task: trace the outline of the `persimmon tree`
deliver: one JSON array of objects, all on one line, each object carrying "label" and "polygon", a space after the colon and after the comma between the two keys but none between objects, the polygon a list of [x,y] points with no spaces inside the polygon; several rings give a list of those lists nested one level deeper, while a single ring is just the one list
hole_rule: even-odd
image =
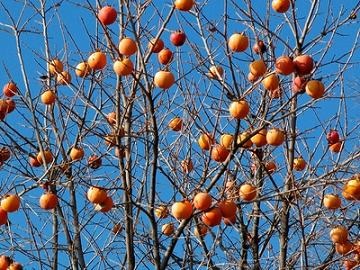
[{"label": "persimmon tree", "polygon": [[0,3],[1,40],[5,47],[1,56],[2,68],[3,96],[0,101],[1,187],[0,220],[1,228],[0,269],[65,269],[190,269],[202,267],[212,269],[323,269],[338,268],[353,269],[360,264],[359,211],[360,190],[359,163],[358,85],[354,83],[359,65],[358,2],[276,0],[272,1],[200,1],[186,0],[166,1],[85,1],[9,0]]}]

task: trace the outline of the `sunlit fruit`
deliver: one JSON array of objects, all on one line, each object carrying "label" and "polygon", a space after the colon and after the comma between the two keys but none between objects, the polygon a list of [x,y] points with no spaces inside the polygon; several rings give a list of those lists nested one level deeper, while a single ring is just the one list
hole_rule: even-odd
[{"label": "sunlit fruit", "polygon": [[236,52],[240,52],[244,51],[248,48],[249,44],[249,40],[247,36],[245,34],[241,33],[235,33],[231,35],[228,40],[228,46],[231,51]]},{"label": "sunlit fruit", "polygon": [[324,94],[325,90],[325,88],[322,82],[317,80],[312,80],[308,81],[305,87],[305,90],[308,95],[315,99],[321,98]]},{"label": "sunlit fruit", "polygon": [[136,42],[132,39],[128,37],[124,37],[126,38],[121,39],[120,43],[119,41],[119,46],[118,46],[120,54],[127,56],[130,56],[136,53],[137,51],[137,47]]},{"label": "sunlit fruit", "polygon": [[305,169],[307,164],[305,160],[300,156],[301,157],[298,157],[294,158],[293,163],[293,169],[296,171],[303,171]]},{"label": "sunlit fruit", "polygon": [[206,235],[208,231],[208,227],[206,225],[202,224],[198,224],[198,225],[194,227],[194,234],[196,237],[200,237],[200,236],[202,237]]},{"label": "sunlit fruit", "polygon": [[[0,225],[2,225],[6,224],[8,220],[8,216],[6,211],[1,208],[0,209]],[[1,257],[0,260],[1,261]],[[0,264],[1,266],[1,263]],[[1,270],[1,267],[0,268]]]},{"label": "sunlit fruit", "polygon": [[357,178],[353,178],[355,179],[351,179],[347,182],[345,184],[343,188],[343,194],[346,199],[355,200],[360,200],[360,180]]},{"label": "sunlit fruit", "polygon": [[50,105],[54,103],[56,99],[56,95],[54,91],[51,90],[47,90],[41,94],[41,99],[42,103],[44,103],[46,105]]},{"label": "sunlit fruit", "polygon": [[14,194],[7,194],[2,198],[0,202],[0,206],[4,211],[9,212],[14,212],[18,210],[20,206],[20,198],[18,195]]},{"label": "sunlit fruit", "polygon": [[39,200],[39,204],[42,209],[49,210],[53,209],[57,206],[58,202],[58,198],[57,195],[51,192],[47,192],[41,195]]},{"label": "sunlit fruit", "polygon": [[251,132],[245,131],[238,135],[237,142],[239,144],[241,144],[241,147],[246,148],[250,148],[252,145],[253,144],[251,140],[250,133]]},{"label": "sunlit fruit", "polygon": [[43,164],[44,160],[46,164],[48,164],[52,162],[53,160],[53,156],[50,150],[44,150],[43,152],[39,152],[37,155],[37,159],[40,164]]},{"label": "sunlit fruit", "polygon": [[180,117],[176,117],[174,118],[169,122],[168,126],[171,130],[176,131],[180,131],[182,127],[183,122],[181,118]]},{"label": "sunlit fruit", "polygon": [[97,52],[92,53],[89,57],[87,61],[88,64],[90,68],[94,70],[98,70],[103,69],[106,65],[107,62],[105,53],[104,53],[100,51],[95,51]]},{"label": "sunlit fruit", "polygon": [[198,143],[201,149],[204,150],[210,150],[211,144],[212,146],[215,142],[214,139],[211,134],[207,133],[202,133],[204,134],[201,134],[198,140]]},{"label": "sunlit fruit", "polygon": [[163,49],[159,52],[157,58],[158,56],[158,60],[161,64],[166,65],[168,64],[172,61],[173,57],[173,53],[170,49],[166,48]]},{"label": "sunlit fruit", "polygon": [[80,62],[75,68],[75,74],[79,77],[85,78],[86,77],[91,73],[91,69],[89,65],[85,60],[84,62]]},{"label": "sunlit fruit", "polygon": [[98,187],[92,186],[88,189],[87,193],[87,197],[90,202],[95,203],[103,203],[106,199],[108,196],[107,197],[107,192],[103,189]]},{"label": "sunlit fruit", "polygon": [[236,215],[226,218],[223,218],[223,221],[226,226],[231,226],[235,224],[236,222]]},{"label": "sunlit fruit", "polygon": [[222,219],[222,215],[220,209],[217,207],[215,207],[205,212],[201,215],[201,219],[204,224],[210,227],[216,226],[220,224]]},{"label": "sunlit fruit", "polygon": [[333,243],[344,243],[348,241],[348,229],[343,226],[338,226],[334,228],[330,231],[330,237]]},{"label": "sunlit fruit", "polygon": [[330,145],[339,142],[340,138],[339,134],[337,130],[332,129],[327,133],[326,138],[327,140]]},{"label": "sunlit fruit", "polygon": [[154,78],[154,82],[155,86],[163,89],[167,89],[171,87],[174,83],[175,82],[175,78],[173,74],[169,71],[159,71],[155,74]]},{"label": "sunlit fruit", "polygon": [[176,9],[183,11],[187,11],[192,10],[190,9],[194,6],[195,2],[194,0],[175,0],[174,4]]},{"label": "sunlit fruit", "polygon": [[266,135],[266,139],[268,144],[273,146],[277,146],[281,145],[284,141],[285,139],[285,135],[283,131],[277,128],[272,128],[270,129],[269,129]]},{"label": "sunlit fruit", "polygon": [[267,48],[266,47],[263,41],[261,40],[257,41],[253,46],[253,49],[254,53],[258,54],[265,53]]},{"label": "sunlit fruit", "polygon": [[218,206],[221,212],[223,217],[225,218],[229,218],[236,215],[237,207],[236,203],[232,200],[223,200],[218,203]]},{"label": "sunlit fruit", "polygon": [[293,78],[292,87],[292,92],[295,93],[301,93],[305,92],[305,88],[307,81],[308,80],[304,77],[301,77],[297,76]]},{"label": "sunlit fruit", "polygon": [[101,157],[100,157],[95,154],[91,155],[88,159],[88,166],[93,169],[97,169],[102,165],[102,161]]},{"label": "sunlit fruit", "polygon": [[352,201],[356,199],[351,195],[351,194],[346,191],[347,187],[347,183],[345,183],[345,184],[342,191],[342,196],[347,200]]},{"label": "sunlit fruit", "polygon": [[190,218],[192,214],[193,210],[192,204],[189,201],[185,200],[183,201],[175,202],[172,206],[171,210],[172,214],[175,218],[179,220],[186,219]]},{"label": "sunlit fruit", "polygon": [[234,101],[230,104],[229,108],[229,112],[232,117],[236,119],[244,119],[248,114],[250,110],[248,103],[244,100],[240,100],[238,101]]},{"label": "sunlit fruit", "polygon": [[97,16],[100,21],[103,25],[109,25],[115,22],[117,17],[117,14],[116,9],[110,6],[103,6],[99,11]]},{"label": "sunlit fruit", "polygon": [[209,69],[209,73],[207,73],[208,77],[212,79],[221,79],[223,75],[224,71],[222,67],[220,66],[211,66]]},{"label": "sunlit fruit", "polygon": [[133,72],[134,68],[132,61],[131,62],[130,58],[124,58],[121,60],[116,60],[113,64],[113,69],[116,74],[120,76],[125,76],[129,75]]},{"label": "sunlit fruit", "polygon": [[267,76],[262,80],[262,84],[265,89],[270,91],[274,91],[274,90],[278,89],[279,85],[279,77],[275,74],[271,74]]},{"label": "sunlit fruit", "polygon": [[253,61],[249,65],[249,70],[254,76],[258,78],[262,76],[266,73],[267,69],[265,62],[261,59]]},{"label": "sunlit fruit", "polygon": [[57,74],[62,72],[63,70],[63,63],[58,59],[55,59],[51,60],[48,66],[50,75],[53,76]]},{"label": "sunlit fruit", "polygon": [[167,223],[162,226],[161,230],[164,235],[169,236],[173,234],[175,230],[174,224],[171,223]]},{"label": "sunlit fruit", "polygon": [[339,196],[335,194],[326,194],[325,196],[324,194],[323,203],[324,207],[326,207],[328,209],[334,210],[340,208],[341,204],[341,200]]},{"label": "sunlit fruit", "polygon": [[84,152],[83,148],[75,146],[76,147],[73,147],[70,151],[70,158],[72,161],[76,161],[81,160],[84,156]]},{"label": "sunlit fruit", "polygon": [[223,146],[227,149],[231,149],[231,147],[233,143],[233,135],[229,134],[225,134],[221,135],[219,142],[221,143],[219,144]]},{"label": "sunlit fruit", "polygon": [[353,250],[353,244],[349,241],[344,242],[346,243],[335,243],[335,249],[338,254],[343,255],[347,254],[348,253]]},{"label": "sunlit fruit", "polygon": [[164,218],[168,217],[169,213],[169,211],[167,207],[168,206],[162,205],[160,206],[156,208],[155,207],[154,213],[156,217],[160,218]]},{"label": "sunlit fruit", "polygon": [[212,198],[210,194],[206,192],[200,192],[196,194],[193,199],[193,204],[195,208],[201,211],[204,211],[210,208],[212,203]]},{"label": "sunlit fruit", "polygon": [[275,69],[277,73],[284,75],[289,75],[294,72],[295,66],[292,59],[288,56],[281,56],[277,58],[275,64]]},{"label": "sunlit fruit", "polygon": [[267,143],[266,138],[267,130],[268,129],[264,128],[260,130],[255,134],[255,135],[250,138],[251,142],[257,146],[255,147],[261,147],[266,145]]},{"label": "sunlit fruit", "polygon": [[105,213],[111,211],[114,205],[112,197],[109,196],[108,195],[104,201],[100,203],[94,204],[94,209],[95,211],[99,211]]},{"label": "sunlit fruit", "polygon": [[179,30],[172,32],[170,35],[170,40],[173,45],[177,46],[181,46],[185,43],[186,39],[186,34],[182,31],[180,30]]},{"label": "sunlit fruit", "polygon": [[10,82],[4,85],[3,90],[3,94],[8,97],[12,97],[18,94],[18,89],[15,83],[11,81]]},{"label": "sunlit fruit", "polygon": [[224,162],[226,160],[230,153],[228,149],[225,147],[219,144],[217,144],[213,146],[211,150],[211,159],[212,159],[217,162]]},{"label": "sunlit fruit", "polygon": [[332,144],[329,146],[329,150],[334,153],[339,153],[342,149],[343,145],[343,141],[339,141],[339,142]]},{"label": "sunlit fruit", "polygon": [[272,0],[272,6],[273,10],[279,13],[284,13],[289,9],[290,5],[290,0]]},{"label": "sunlit fruit", "polygon": [[314,67],[314,62],[311,56],[307,55],[299,55],[293,59],[293,62],[295,67],[295,71],[300,75],[305,75],[310,74]]},{"label": "sunlit fruit", "polygon": [[257,195],[257,188],[251,184],[247,183],[240,185],[239,194],[239,196],[242,200],[247,201],[251,201],[255,199]]},{"label": "sunlit fruit", "polygon": [[275,162],[273,161],[268,161],[265,165],[266,170],[271,174],[277,170],[277,166]]},{"label": "sunlit fruit", "polygon": [[194,166],[192,161],[189,157],[188,159],[182,160],[181,163],[181,167],[184,173],[187,174],[191,172],[194,168]]},{"label": "sunlit fruit", "polygon": [[164,43],[160,38],[156,40],[155,38],[154,38],[150,40],[148,46],[149,50],[153,53],[159,53],[164,47]]}]

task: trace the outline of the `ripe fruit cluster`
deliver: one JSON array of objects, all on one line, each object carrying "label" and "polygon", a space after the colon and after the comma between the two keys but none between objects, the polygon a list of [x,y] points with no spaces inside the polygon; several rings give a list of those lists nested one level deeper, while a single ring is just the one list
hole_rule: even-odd
[{"label": "ripe fruit cluster", "polygon": [[107,212],[108,212],[113,208],[114,204],[111,196],[108,195],[106,191],[102,188],[100,187],[92,186],[88,188],[87,194],[87,198],[90,202],[94,204],[94,208],[96,211]]},{"label": "ripe fruit cluster", "polygon": [[56,59],[51,60],[48,66],[50,76],[51,76],[55,77],[56,81],[59,85],[67,85],[71,83],[71,76],[69,71],[64,70],[64,66],[60,59],[54,58]]},{"label": "ripe fruit cluster", "polygon": [[11,81],[4,85],[3,89],[3,93],[5,97],[4,99],[0,99],[0,121],[5,119],[6,116],[12,112],[13,112],[16,106],[15,101],[11,98],[19,94],[19,90],[17,86],[14,82]]},{"label": "ripe fruit cluster", "polygon": [[343,226],[335,226],[330,232],[330,236],[331,240],[335,246],[335,250],[339,255],[343,256],[348,255],[352,255],[353,257],[352,259],[348,259],[344,260],[344,263],[345,269],[355,269],[360,263],[359,257],[360,255],[360,242],[354,243],[349,240],[349,233],[347,228]]},{"label": "ripe fruit cluster", "polygon": [[[174,202],[171,207],[171,215],[178,220],[190,219],[193,215],[200,215],[201,223],[194,230],[194,234],[197,236],[205,236],[208,227],[219,226],[222,220],[226,226],[236,224],[236,218],[237,208],[236,199],[237,197],[246,202],[253,201],[257,195],[257,188],[253,185],[249,183],[245,183],[239,187],[238,195],[233,197],[233,193],[228,187],[226,190],[226,194],[232,198],[222,199],[215,203],[211,195],[206,192],[199,192],[195,194],[192,201],[186,199],[181,201]],[[169,216],[169,211],[167,207],[162,205],[154,210],[155,215],[159,218],[165,218]],[[175,230],[174,223],[166,223],[162,228],[163,233],[168,236],[173,234]]]},{"label": "ripe fruit cluster", "polygon": [[337,130],[331,129],[326,136],[326,138],[328,142],[329,146],[329,150],[332,152],[336,153],[340,152],[343,146],[343,142],[340,138],[339,134]]},{"label": "ripe fruit cluster", "polygon": [[[278,57],[275,62],[275,71],[269,71],[263,57],[256,59],[249,64],[248,80],[252,83],[254,83],[260,79],[264,89],[267,90],[271,98],[279,98],[281,95],[281,85],[279,75],[287,76],[295,73],[293,81],[293,93],[301,93],[304,91],[311,97],[314,99],[322,98],[325,92],[325,87],[321,81],[313,79],[309,79],[314,67],[314,62],[311,56],[304,54],[299,54],[295,58],[285,55]],[[249,47],[249,38],[243,33],[233,33],[228,39],[227,45],[230,51],[234,53],[244,52]],[[274,0],[272,3],[273,9],[282,13],[287,11],[290,4],[289,0]],[[261,55],[266,52],[266,46],[262,40],[258,40],[253,47],[254,52]],[[210,71],[210,78],[215,78]],[[218,68],[221,69],[221,76],[223,72],[221,67]]]},{"label": "ripe fruit cluster", "polygon": [[[355,243],[349,240],[349,233],[347,228],[343,226],[335,226],[330,232],[330,236],[331,240],[335,246],[335,250],[339,255],[343,256],[347,255],[350,256],[354,256],[351,258],[347,257],[343,262],[345,269],[354,269],[360,265],[360,245],[359,241]],[[351,201],[360,201],[360,178],[358,175],[354,175],[353,177],[346,181],[343,187],[342,195],[346,200]],[[333,211],[341,207],[341,198],[336,194],[326,194],[323,198],[323,205],[328,209]],[[331,132],[327,135],[333,135],[327,137],[329,144],[334,139],[335,141],[339,139],[337,134]]]}]

